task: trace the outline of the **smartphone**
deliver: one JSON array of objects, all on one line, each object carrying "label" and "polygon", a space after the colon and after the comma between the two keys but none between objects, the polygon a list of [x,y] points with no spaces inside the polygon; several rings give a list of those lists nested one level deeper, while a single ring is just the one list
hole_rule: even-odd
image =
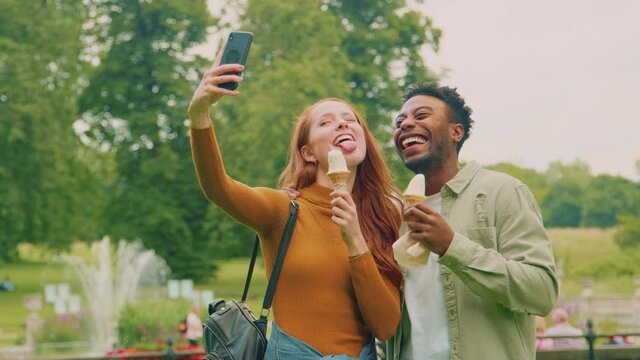
[{"label": "smartphone", "polygon": [[[252,42],[253,36],[252,32],[231,32],[228,38],[222,57],[220,65],[229,64],[238,64],[245,65],[248,53]],[[231,90],[235,90],[239,84],[235,82],[219,83],[219,87]],[[242,72],[237,73],[235,72],[229,72],[224,75],[228,75],[232,74],[241,76]]]}]

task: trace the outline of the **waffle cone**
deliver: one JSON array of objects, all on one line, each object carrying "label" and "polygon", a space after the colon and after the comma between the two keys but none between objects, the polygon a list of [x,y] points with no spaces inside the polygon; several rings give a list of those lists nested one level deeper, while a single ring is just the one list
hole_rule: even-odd
[{"label": "waffle cone", "polygon": [[405,201],[407,206],[413,206],[419,203],[425,202],[423,201],[426,200],[426,196],[418,195],[416,195],[404,194],[403,197]]},{"label": "waffle cone", "polygon": [[326,174],[330,177],[330,178],[336,190],[340,189],[341,190],[347,190],[348,186],[347,185],[350,174],[350,171],[344,171],[342,172],[334,172]]}]

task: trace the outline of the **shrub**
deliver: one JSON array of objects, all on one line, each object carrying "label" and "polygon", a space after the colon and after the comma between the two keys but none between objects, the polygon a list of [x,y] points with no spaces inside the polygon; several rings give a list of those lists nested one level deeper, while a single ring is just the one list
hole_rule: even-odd
[{"label": "shrub", "polygon": [[88,341],[89,328],[90,328],[88,321],[81,315],[70,315],[68,316],[62,316],[47,318],[43,320],[42,326],[38,331],[34,333],[34,340],[37,344],[48,343],[63,343],[81,341]]},{"label": "shrub", "polygon": [[173,340],[175,345],[179,346],[186,341],[181,335],[178,328],[179,323],[186,317],[190,308],[190,302],[186,300],[177,300],[159,299],[157,300],[148,300],[132,303],[126,306],[121,313],[118,325],[118,330],[119,342],[122,347],[144,349],[149,350],[161,348],[165,348],[166,339],[170,336]]},{"label": "shrub", "polygon": [[640,217],[626,216],[619,217],[619,223],[623,226],[614,234],[614,239],[616,243],[621,249],[634,248],[640,248]]}]

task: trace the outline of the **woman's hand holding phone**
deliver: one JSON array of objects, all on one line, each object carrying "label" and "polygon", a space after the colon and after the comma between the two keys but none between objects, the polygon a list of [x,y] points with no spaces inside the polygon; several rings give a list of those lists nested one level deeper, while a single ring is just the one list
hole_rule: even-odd
[{"label": "woman's hand holding phone", "polygon": [[231,64],[219,65],[224,51],[224,47],[222,47],[210,69],[204,75],[190,102],[188,110],[189,115],[192,121],[192,126],[196,128],[205,128],[209,126],[209,121],[208,110],[210,106],[220,100],[223,95],[235,96],[240,93],[236,90],[230,90],[222,88],[218,85],[230,82],[240,83],[243,80],[241,76],[229,74],[225,76],[225,73],[239,73],[244,70],[244,66],[239,64]]}]

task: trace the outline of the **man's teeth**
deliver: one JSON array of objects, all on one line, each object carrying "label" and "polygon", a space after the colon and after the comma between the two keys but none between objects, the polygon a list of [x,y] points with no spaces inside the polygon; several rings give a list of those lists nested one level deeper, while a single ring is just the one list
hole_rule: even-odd
[{"label": "man's teeth", "polygon": [[408,147],[411,143],[415,143],[422,144],[426,143],[427,141],[425,138],[421,137],[410,137],[404,140],[403,139],[402,145],[404,148]]}]

